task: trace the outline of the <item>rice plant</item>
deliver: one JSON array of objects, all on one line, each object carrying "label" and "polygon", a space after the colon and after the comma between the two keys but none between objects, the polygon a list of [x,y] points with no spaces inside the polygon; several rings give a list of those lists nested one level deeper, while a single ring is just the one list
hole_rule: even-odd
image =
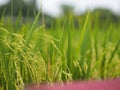
[{"label": "rice plant", "polygon": [[[79,26],[78,28],[75,27],[74,22],[74,16],[71,15],[57,20],[57,26],[53,28],[45,28],[45,25],[39,25],[38,19],[39,21],[40,12],[36,15],[35,19],[32,24],[29,22],[22,24],[20,21],[20,17],[19,15],[16,23],[15,21],[15,26],[12,25],[12,29],[8,20],[6,24],[4,21],[4,14],[0,23],[0,87],[4,90],[21,90],[23,89],[25,85],[32,84],[50,83],[57,82],[61,83],[66,81],[81,80],[105,79],[112,78],[116,78],[120,76],[120,38],[119,33],[120,33],[119,29],[120,27],[115,27],[111,21],[106,29],[105,27],[102,31],[97,23],[94,27],[92,27],[92,23],[91,16],[90,12],[87,13],[85,18],[82,19],[82,23],[81,24],[81,19],[79,16],[77,19]],[[96,23],[98,22],[96,17]],[[18,24],[20,23],[20,27]]]}]

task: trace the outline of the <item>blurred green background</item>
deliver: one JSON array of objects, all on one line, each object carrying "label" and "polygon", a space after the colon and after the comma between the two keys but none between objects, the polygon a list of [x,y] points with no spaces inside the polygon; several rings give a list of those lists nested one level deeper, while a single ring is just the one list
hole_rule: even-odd
[{"label": "blurred green background", "polygon": [[[37,1],[35,0],[9,0],[9,2],[0,6],[0,16],[1,18],[4,13],[4,17],[8,18],[9,17],[12,15],[14,17],[13,20],[17,20],[15,19],[19,16],[22,16],[23,18],[23,22],[27,21],[26,20],[26,18],[29,18],[29,20],[33,20],[33,17],[35,17],[39,10],[41,10],[42,13],[43,11],[42,12],[42,7],[41,5],[41,9],[38,9],[37,4],[36,5]],[[92,11],[90,11],[91,13],[93,25],[94,27],[95,22],[94,22],[96,18],[98,19],[100,27],[103,28],[101,27],[106,27],[108,23],[109,24],[111,22],[117,26],[119,26],[120,20],[120,15],[118,14],[113,13],[110,9],[100,8],[96,8]],[[77,28],[77,23],[76,19],[79,17],[85,17],[86,13],[84,13],[76,15],[74,12],[74,7],[70,5],[63,4],[61,7],[62,7],[62,10],[63,14],[59,17],[54,17],[50,15],[45,13],[41,14],[41,16],[39,22],[41,23],[43,19],[41,18],[44,17],[44,21],[46,25],[46,27],[52,27],[52,25],[56,26],[54,25],[56,22],[56,18],[60,18],[65,17],[70,15],[74,16],[74,23],[76,26]],[[86,12],[89,11],[88,9]],[[63,20],[64,22],[64,19]]]}]

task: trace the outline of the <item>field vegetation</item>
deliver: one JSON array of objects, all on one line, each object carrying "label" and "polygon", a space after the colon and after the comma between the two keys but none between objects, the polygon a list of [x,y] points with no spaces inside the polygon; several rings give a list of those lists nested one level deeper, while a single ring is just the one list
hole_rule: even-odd
[{"label": "field vegetation", "polygon": [[56,19],[55,23],[51,23],[51,27],[47,29],[46,23],[40,24],[39,19],[41,12],[40,12],[34,16],[34,21],[30,21],[23,23],[23,18],[20,12],[14,22],[12,17],[6,19],[3,12],[0,23],[0,85],[1,89],[6,90],[22,90],[25,85],[31,84],[35,84],[50,83],[57,82],[61,83],[66,82],[70,82],[76,80],[94,80],[111,79],[115,78],[120,77],[120,26],[116,24],[109,19],[105,19],[101,24],[98,18],[99,14],[94,15],[88,12],[82,17],[80,16],[76,17],[70,13],[68,16],[64,16],[60,18]]}]

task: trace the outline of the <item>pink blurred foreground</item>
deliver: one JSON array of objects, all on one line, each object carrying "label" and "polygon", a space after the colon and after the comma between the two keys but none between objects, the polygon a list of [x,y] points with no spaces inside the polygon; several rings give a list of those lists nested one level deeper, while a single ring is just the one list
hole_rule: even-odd
[{"label": "pink blurred foreground", "polygon": [[25,87],[25,90],[120,90],[120,79],[115,79],[113,80],[99,81],[84,82],[74,82],[70,84],[66,84],[62,85],[55,84],[51,86],[52,85],[42,85],[38,86],[34,85]]}]

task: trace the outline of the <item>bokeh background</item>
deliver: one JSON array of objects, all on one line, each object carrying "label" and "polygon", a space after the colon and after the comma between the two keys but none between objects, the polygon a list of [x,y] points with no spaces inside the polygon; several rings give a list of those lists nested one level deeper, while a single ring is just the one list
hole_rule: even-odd
[{"label": "bokeh background", "polygon": [[[15,2],[14,6],[16,9],[22,7],[24,7],[25,10],[25,6],[30,7],[36,7],[37,11],[38,10],[42,7],[43,12],[46,14],[56,17],[56,16],[60,16],[63,12],[63,10],[62,6],[64,5],[73,7],[73,10],[75,14],[82,14],[86,12],[86,10],[90,9],[88,10],[93,11],[99,8],[104,9],[105,9],[109,10],[115,14],[119,15],[120,13],[120,0],[13,0],[14,4]],[[1,8],[6,6],[10,6],[9,5],[12,0],[0,0],[0,4]]]},{"label": "bokeh background", "polygon": [[[54,20],[57,18],[63,17],[68,15],[71,14],[75,16],[76,17],[82,16],[84,17],[87,11],[90,11],[93,16],[94,17],[96,17],[100,20],[97,20],[101,23],[107,23],[103,21],[111,21],[116,24],[118,25],[120,21],[120,0],[0,0],[0,16],[2,16],[3,12],[6,17],[13,16],[15,17],[13,18],[15,21],[16,16],[20,16],[19,15],[24,17],[24,23],[26,18],[26,17],[30,17],[29,20],[31,20],[40,10],[43,14],[42,13],[41,17],[42,18],[42,14],[44,16],[44,22],[46,22],[46,27],[50,27],[51,25],[51,23],[57,23]],[[96,13],[99,13],[99,16],[97,17]],[[40,18],[40,22],[42,22],[42,19],[41,19]]]}]

